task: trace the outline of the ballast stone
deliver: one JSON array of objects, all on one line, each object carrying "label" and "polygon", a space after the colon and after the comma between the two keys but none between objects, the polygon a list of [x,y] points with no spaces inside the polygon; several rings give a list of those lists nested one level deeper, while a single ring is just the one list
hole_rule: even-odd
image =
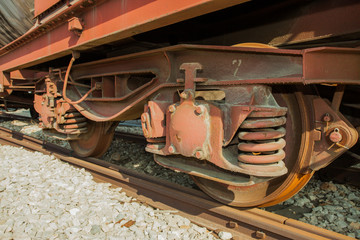
[{"label": "ballast stone", "polygon": [[[345,208],[341,210],[344,214],[339,216],[339,219],[344,220],[344,215],[360,222],[360,193],[357,188],[346,185],[334,184],[337,190],[334,192],[321,189],[322,182],[313,177],[306,186],[298,194],[279,205],[289,207],[298,206],[297,202],[302,198],[308,198],[310,202],[307,201],[303,206],[311,210],[319,205],[324,206],[341,206]],[[104,156],[104,160],[145,173],[150,173],[158,177],[164,178],[168,176],[166,179],[184,186],[193,187],[194,184],[187,174],[176,173],[162,167],[154,162],[151,154],[146,153],[143,146],[138,144],[128,142],[122,139],[115,138],[111,146],[108,151]],[[348,227],[341,229],[335,224],[337,220],[339,210],[335,208],[331,209],[323,208],[323,211],[312,211],[303,215],[299,220],[307,223],[316,223],[320,226],[330,230],[337,231],[343,234],[359,234],[355,231],[360,231],[353,228],[353,222],[348,222]],[[45,141],[49,141],[66,147],[70,149],[69,145],[67,141],[60,141],[44,135],[40,132],[31,133],[23,130],[24,133]],[[1,126],[17,131],[28,128],[25,124],[19,124],[25,126],[16,126],[11,123],[14,121],[0,121]],[[121,157],[120,161],[114,161],[110,156],[116,152],[121,153]],[[81,191],[91,194],[92,190],[83,188]],[[32,172],[25,170],[28,174],[23,174],[24,177],[31,176]],[[3,181],[2,177],[7,177],[2,175],[0,170],[0,187]],[[330,219],[335,218],[335,221],[329,221],[325,216],[332,215]],[[151,215],[145,221],[146,223],[151,222]],[[332,184],[326,184],[322,187],[332,186]],[[26,123],[30,126],[35,124],[29,122]],[[185,233],[183,233],[182,238],[185,239]],[[53,174],[53,171],[49,171],[48,174]],[[324,220],[318,220],[321,216]],[[9,178],[5,181],[11,182]],[[360,163],[358,166],[353,166],[360,168]],[[154,216],[154,212],[149,214]],[[185,225],[180,227],[189,227]],[[10,183],[5,184],[5,186],[9,185]],[[89,233],[90,237],[94,237]],[[91,226],[90,229],[86,232],[90,232]],[[151,236],[148,233],[147,237]]]},{"label": "ballast stone", "polygon": [[220,239],[224,240],[228,240],[232,238],[232,234],[228,232],[220,231],[218,235],[219,235]]},{"label": "ballast stone", "polygon": [[141,204],[118,189],[109,188],[109,184],[95,183],[89,173],[75,168],[58,160],[52,156],[47,156],[37,152],[33,153],[20,148],[0,145],[0,190],[0,239],[216,239],[207,229],[192,224],[189,220],[166,211],[158,210]]}]

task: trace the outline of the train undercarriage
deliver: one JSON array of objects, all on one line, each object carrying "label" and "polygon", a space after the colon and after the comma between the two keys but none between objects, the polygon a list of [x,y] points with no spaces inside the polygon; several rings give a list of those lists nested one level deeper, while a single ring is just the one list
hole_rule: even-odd
[{"label": "train undercarriage", "polygon": [[[293,44],[299,49],[281,49],[262,43],[237,44],[232,46],[181,44],[164,47],[153,37],[149,37],[150,33],[136,35],[130,42],[136,42],[132,46],[144,46],[143,40],[147,36],[154,41],[146,43],[146,51],[131,50],[129,55],[124,53],[125,42],[116,42],[116,48],[119,53],[111,52],[105,57],[101,54],[106,50],[81,46],[70,49],[60,55],[50,54],[41,62],[37,59],[12,66],[3,67],[0,93],[4,101],[18,95],[24,105],[30,106],[33,99],[35,109],[39,116],[39,125],[49,134],[70,142],[75,154],[82,157],[101,157],[110,145],[118,122],[124,120],[141,119],[143,133],[147,140],[146,151],[153,153],[156,162],[165,167],[190,174],[198,186],[209,195],[223,203],[239,207],[270,206],[285,200],[297,193],[310,179],[315,171],[327,165],[357,143],[359,127],[357,119],[351,123],[340,111],[346,89],[360,85],[360,50],[355,48],[338,47],[318,46],[318,39],[301,41],[297,39]],[[86,27],[79,19],[73,18],[67,24],[71,40],[86,32]],[[208,42],[220,40],[212,36],[202,41]],[[180,41],[198,43],[195,38]],[[350,105],[356,107],[359,103],[355,99]],[[163,29],[154,29],[153,36]],[[298,47],[300,42],[306,47]],[[177,24],[174,29],[182,27]],[[315,47],[310,45],[312,40]]]}]

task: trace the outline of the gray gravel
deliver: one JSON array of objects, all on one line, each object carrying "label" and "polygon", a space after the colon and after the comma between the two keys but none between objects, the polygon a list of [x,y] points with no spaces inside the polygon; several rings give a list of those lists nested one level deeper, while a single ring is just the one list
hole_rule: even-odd
[{"label": "gray gravel", "polygon": [[[323,182],[313,178],[299,193],[292,198],[284,202],[273,207],[266,208],[267,210],[311,224],[353,237],[360,238],[360,193],[359,189],[349,186]],[[144,147],[140,144],[128,142],[121,139],[115,139],[112,144],[109,150],[103,157],[106,160],[144,173],[163,178],[187,187],[196,187],[190,177],[186,174],[178,173],[162,167],[155,163],[151,154],[145,152]],[[5,123],[7,127],[12,127],[13,123]],[[50,139],[50,140],[56,143],[56,140]],[[23,130],[24,134],[28,131]],[[28,125],[24,125],[22,129]],[[15,127],[19,129],[19,125]],[[132,130],[136,132],[140,130]],[[66,146],[66,143],[61,144]],[[128,127],[121,127],[125,129]],[[35,133],[40,135],[42,133]]]},{"label": "gray gravel", "polygon": [[146,152],[143,145],[126,141],[122,139],[114,139],[108,151],[103,157],[103,159],[112,163],[117,164],[136,171],[165,179],[183,186],[190,187],[194,188],[196,185],[188,175],[180,172],[176,172],[158,165],[153,159],[153,155]]},{"label": "gray gravel", "polygon": [[297,219],[300,221],[317,226],[356,238],[360,238],[360,192],[357,188],[340,184],[336,184],[331,182],[323,182],[314,178],[313,177],[310,181],[300,192],[290,199],[275,206],[267,208],[268,210]]}]

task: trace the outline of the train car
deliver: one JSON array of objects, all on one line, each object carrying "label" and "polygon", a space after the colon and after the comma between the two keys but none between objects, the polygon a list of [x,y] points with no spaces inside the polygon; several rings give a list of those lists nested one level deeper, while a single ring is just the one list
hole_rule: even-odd
[{"label": "train car", "polygon": [[[0,48],[0,94],[3,105],[34,107],[39,117],[39,124],[45,131],[69,142],[76,155],[98,157],[105,153],[111,142],[118,122],[124,120],[141,119],[143,133],[147,140],[146,151],[153,153],[156,162],[165,167],[190,174],[199,188],[222,203],[241,207],[270,206],[290,198],[307,183],[315,171],[328,165],[357,142],[359,129],[360,39],[360,2],[356,0],[185,0],[177,1],[157,0],[34,0],[34,9],[15,7],[19,12],[17,18],[30,12],[34,16],[23,18],[34,22],[27,30]],[[3,18],[2,29],[8,29],[9,25],[20,32],[21,21],[14,24],[14,16],[5,13],[12,3],[6,2],[1,10]],[[13,3],[25,2],[31,6],[32,1],[13,1]],[[2,31],[8,36],[15,31]]]}]

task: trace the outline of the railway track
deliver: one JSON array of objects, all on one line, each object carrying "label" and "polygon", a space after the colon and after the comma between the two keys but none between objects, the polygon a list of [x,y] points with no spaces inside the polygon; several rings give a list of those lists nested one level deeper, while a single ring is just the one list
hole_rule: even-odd
[{"label": "railway track", "polygon": [[[349,150],[344,153],[344,155],[337,159],[327,167],[318,171],[317,174],[323,181],[333,181],[338,183],[351,185],[353,186],[360,187],[360,167],[352,167],[355,165],[360,163],[360,152],[358,151]],[[114,136],[120,138],[132,141],[138,143],[146,145],[147,142],[144,136],[132,133],[120,131],[116,130]],[[30,121],[34,120],[30,117],[24,116],[12,113],[0,112],[1,119],[10,120]],[[124,127],[142,127],[138,123],[130,122],[132,123],[123,122],[118,125]],[[359,143],[351,149],[359,149]]]},{"label": "railway track", "polygon": [[159,209],[173,210],[178,211],[179,214],[188,218],[195,223],[204,226],[213,231],[224,231],[231,232],[235,239],[247,239],[251,238],[260,239],[352,239],[346,236],[320,228],[288,218],[258,209],[242,209],[225,206],[214,201],[204,194],[196,190],[183,187],[149,176],[109,163],[93,158],[77,158],[72,155],[72,151],[60,147],[5,128],[0,128],[0,143],[9,145],[20,146],[33,151],[39,151],[46,154],[52,154],[60,159],[78,167],[83,168],[92,173],[96,181],[108,182],[116,186],[122,187],[128,195]]}]

